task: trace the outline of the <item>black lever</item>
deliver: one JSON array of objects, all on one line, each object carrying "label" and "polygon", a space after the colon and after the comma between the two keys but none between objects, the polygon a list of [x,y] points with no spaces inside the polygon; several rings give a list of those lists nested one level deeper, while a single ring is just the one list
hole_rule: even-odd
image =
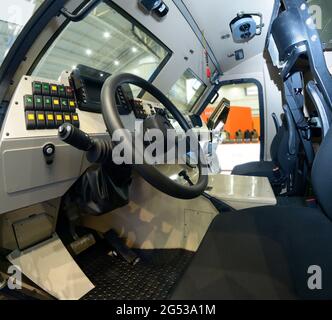
[{"label": "black lever", "polygon": [[[235,211],[234,209],[222,201],[212,196],[205,192],[203,192],[202,195],[205,198],[209,200],[212,204],[220,213],[225,212],[230,212]],[[193,186],[194,184],[191,180],[188,174],[187,174],[186,170],[184,170],[180,172],[179,175],[181,177],[186,181],[187,181],[190,186]]]},{"label": "black lever", "polygon": [[66,18],[73,22],[78,22],[82,20],[101,2],[101,0],[92,0],[86,4],[86,6],[81,9],[81,11],[76,14],[74,14],[70,12],[65,8],[62,8],[60,11]]},{"label": "black lever", "polygon": [[69,123],[65,123],[59,127],[58,132],[59,139],[74,147],[78,149],[86,152],[91,150],[95,145],[95,143],[93,139],[86,133],[77,128],[71,124]]}]

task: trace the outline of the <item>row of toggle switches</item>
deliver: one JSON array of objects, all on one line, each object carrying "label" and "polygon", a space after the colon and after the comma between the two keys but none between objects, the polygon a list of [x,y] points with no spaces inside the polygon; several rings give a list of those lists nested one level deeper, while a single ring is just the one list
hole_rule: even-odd
[{"label": "row of toggle switches", "polygon": [[64,123],[72,123],[75,127],[79,128],[80,124],[79,121],[79,117],[77,113],[71,113],[53,112],[55,113],[49,111],[45,112],[39,111],[33,112],[35,111],[25,111],[26,126],[27,130],[42,129],[56,129]]}]

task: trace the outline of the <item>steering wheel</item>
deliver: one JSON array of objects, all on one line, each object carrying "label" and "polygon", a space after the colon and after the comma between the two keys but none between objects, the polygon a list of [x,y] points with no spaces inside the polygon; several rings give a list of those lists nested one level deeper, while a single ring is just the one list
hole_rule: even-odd
[{"label": "steering wheel", "polygon": [[[116,92],[119,87],[126,84],[134,85],[146,91],[161,103],[171,114],[185,132],[191,129],[184,117],[181,113],[167,97],[158,89],[146,80],[132,74],[125,73],[110,77],[104,83],[101,94],[101,100],[103,119],[111,137],[115,131],[126,129],[120,117],[116,101]],[[196,184],[190,185],[181,184],[171,179],[162,173],[154,166],[146,163],[146,161],[142,164],[133,164],[134,169],[149,183],[158,190],[173,197],[183,199],[192,199],[201,195],[205,190],[208,184],[208,176],[203,174],[201,154],[197,154],[197,166],[199,170],[199,176]],[[134,150],[134,144],[128,135],[124,135],[122,143],[129,150]]]}]

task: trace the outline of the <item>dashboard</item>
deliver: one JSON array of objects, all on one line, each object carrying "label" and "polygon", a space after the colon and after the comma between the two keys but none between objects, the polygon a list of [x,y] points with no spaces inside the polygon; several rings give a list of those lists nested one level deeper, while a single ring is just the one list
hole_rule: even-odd
[{"label": "dashboard", "polygon": [[[61,141],[58,137],[58,127],[65,122],[69,122],[94,138],[109,139],[109,135],[106,129],[101,112],[99,97],[101,88],[103,83],[100,79],[100,70],[91,70],[99,74],[98,80],[89,74],[78,78],[76,72],[64,71],[57,81],[30,76],[23,76],[16,88],[8,108],[1,131],[0,144],[0,214],[37,203],[57,198],[63,196],[72,185],[90,165],[87,161],[84,153]],[[133,98],[130,94],[130,89],[121,87],[117,93],[117,103],[120,116],[126,128],[134,132],[136,123],[156,114],[161,114],[167,117],[177,131],[183,132],[177,123],[168,112],[160,103]],[[54,147],[54,156],[51,162],[45,158],[45,147]]]}]

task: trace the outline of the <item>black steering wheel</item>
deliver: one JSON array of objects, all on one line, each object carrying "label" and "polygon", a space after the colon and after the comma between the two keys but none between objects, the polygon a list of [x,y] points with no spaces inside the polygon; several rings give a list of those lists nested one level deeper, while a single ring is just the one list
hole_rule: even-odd
[{"label": "black steering wheel", "polygon": [[[126,129],[120,117],[116,101],[116,92],[119,87],[126,84],[134,85],[146,91],[159,101],[171,114],[185,132],[191,129],[187,122],[181,113],[167,97],[163,93],[150,83],[143,79],[132,74],[125,73],[110,77],[105,82],[102,89],[101,96],[102,114],[110,136],[117,130],[121,130]],[[135,170],[150,184],[160,191],[176,198],[185,199],[192,199],[201,195],[205,190],[208,184],[208,175],[203,174],[202,166],[201,151],[197,156],[197,166],[199,170],[199,176],[196,184],[190,185],[181,184],[171,179],[159,171],[155,166],[148,164],[144,161],[144,164],[133,164]],[[132,148],[126,150],[134,150],[134,145],[131,137],[124,135],[122,142],[126,148]]]}]

